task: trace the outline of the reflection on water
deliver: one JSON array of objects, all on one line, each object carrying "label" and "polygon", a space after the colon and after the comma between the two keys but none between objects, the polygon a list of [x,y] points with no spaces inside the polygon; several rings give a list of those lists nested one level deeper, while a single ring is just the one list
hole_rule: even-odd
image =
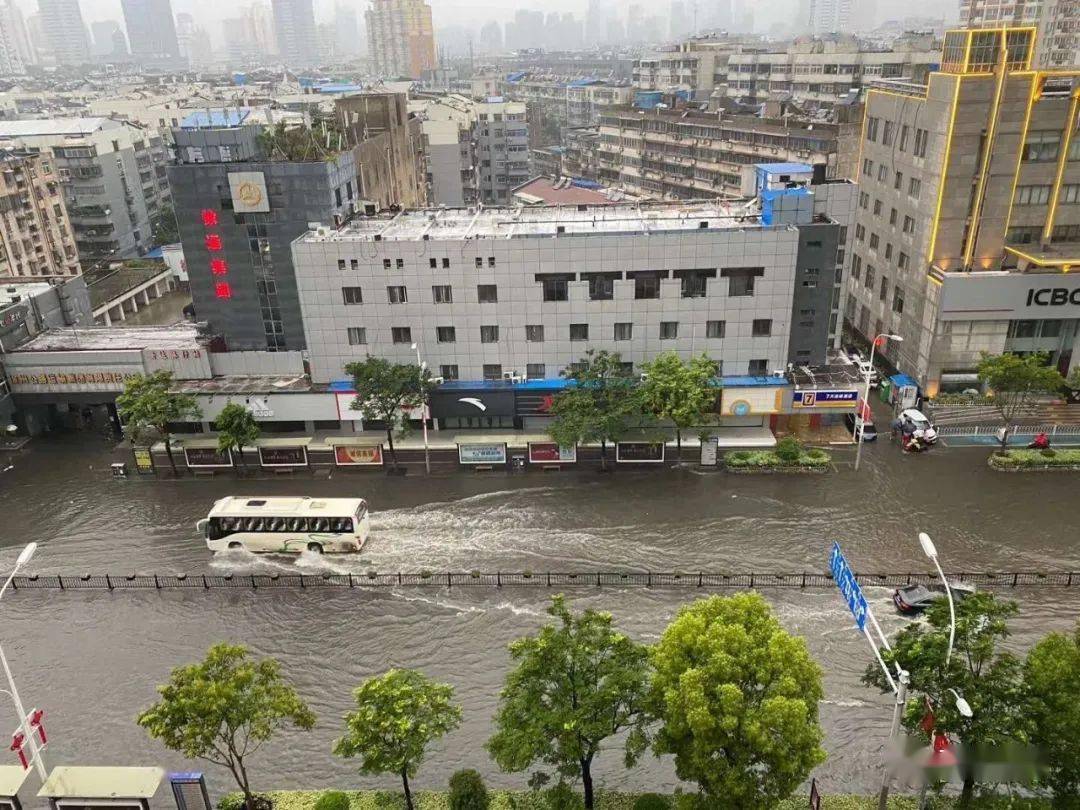
[{"label": "reflection on water", "polygon": [[[915,536],[919,529],[932,533],[948,567],[966,570],[1079,567],[1071,529],[1074,484],[1069,476],[1001,476],[984,467],[982,450],[936,451],[928,456],[904,457],[886,443],[868,449],[858,477],[840,454],[840,472],[834,476],[762,477],[637,473],[443,477],[426,480],[340,474],[328,481],[114,481],[108,477],[108,449],[86,438],[67,443],[42,441],[10,461],[0,456],[0,502],[4,523],[0,563],[10,564],[25,541],[42,543],[31,569],[43,572],[281,573],[505,570],[825,570],[828,546],[840,539],[853,566],[865,570],[926,570]],[[507,664],[506,644],[545,620],[546,590],[439,588],[396,590],[218,590],[207,592],[10,592],[3,603],[6,648],[26,699],[49,711],[51,762],[188,764],[147,741],[132,720],[173,666],[196,659],[216,640],[238,641],[279,659],[321,719],[315,732],[283,734],[255,763],[266,787],[393,785],[393,781],[362,777],[328,754],[356,682],[389,666],[412,666],[454,684],[466,715],[463,727],[439,745],[419,775],[420,786],[439,786],[456,767],[478,767],[501,785],[521,785],[520,777],[497,775],[482,748]],[[870,656],[837,594],[828,590],[767,592],[786,628],[803,635],[826,672],[826,698],[821,707],[830,758],[817,775],[829,790],[874,790],[889,714],[889,702],[857,682]],[[360,556],[257,556],[238,549],[211,556],[193,528],[215,499],[229,493],[363,495],[373,506],[371,539]],[[576,605],[609,609],[632,637],[653,642],[692,591],[582,590],[572,593]],[[1045,589],[1019,593],[1022,608],[1011,643],[1021,650],[1043,631],[1070,627],[1080,611],[1080,592]],[[675,784],[670,762],[650,759],[625,772],[616,755],[605,753],[598,770],[608,787],[667,788]],[[884,589],[867,590],[887,633],[903,626]],[[219,771],[210,770],[213,787],[227,786]],[[0,720],[13,721],[9,707],[0,700]]]}]

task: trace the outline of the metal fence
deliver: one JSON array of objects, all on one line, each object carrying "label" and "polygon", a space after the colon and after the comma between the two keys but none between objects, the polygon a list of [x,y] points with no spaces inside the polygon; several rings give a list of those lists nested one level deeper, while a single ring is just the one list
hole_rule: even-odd
[{"label": "metal fence", "polygon": [[[968,436],[987,435],[996,436],[1001,427],[1001,423],[995,424],[941,425],[935,425],[935,429],[940,436]],[[1048,425],[1023,425],[1017,426],[1010,432],[1010,436],[1021,435],[1033,435],[1044,431],[1051,438],[1058,435],[1065,436],[1073,436],[1080,435],[1080,425]]]},{"label": "metal fence", "polygon": [[[393,573],[259,574],[105,574],[16,576],[12,583],[14,590],[153,590],[246,588],[341,589],[371,589],[401,587],[447,588],[615,588],[636,587],[673,589],[827,588],[833,585],[832,575],[821,572],[779,573],[629,572],[432,572]],[[985,588],[1064,587],[1080,586],[1080,572],[1056,571],[1049,572],[1021,571],[1017,572],[954,572],[947,575],[950,581],[961,580]],[[897,587],[914,584],[933,584],[939,580],[936,576],[924,573],[860,573],[855,576],[865,586]]]}]

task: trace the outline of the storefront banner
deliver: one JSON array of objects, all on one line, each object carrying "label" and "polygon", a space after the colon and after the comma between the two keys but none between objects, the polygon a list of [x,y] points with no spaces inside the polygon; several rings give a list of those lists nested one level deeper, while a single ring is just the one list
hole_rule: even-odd
[{"label": "storefront banner", "polygon": [[293,447],[259,447],[260,464],[265,467],[305,466],[308,462],[306,449],[303,445]]},{"label": "storefront banner", "polygon": [[184,452],[186,463],[189,468],[221,468],[234,466],[230,450],[223,452],[213,447],[201,447],[197,448],[184,448]]},{"label": "storefront banner", "polygon": [[576,446],[561,446],[554,442],[531,442],[528,446],[530,463],[576,463]]},{"label": "storefront banner", "polygon": [[459,462],[463,464],[502,464],[506,462],[506,443],[493,443],[489,444],[458,444]]},{"label": "storefront banner", "polygon": [[150,448],[142,447],[134,449],[133,453],[137,471],[141,473],[149,472],[153,471],[154,467]]},{"label": "storefront banner", "polygon": [[854,408],[859,396],[856,390],[818,390],[816,391],[796,391],[793,398],[793,407],[798,408]]},{"label": "storefront banner", "polygon": [[664,461],[665,455],[665,444],[661,442],[619,442],[616,447],[616,462],[653,463],[659,463]]},{"label": "storefront banner", "polygon": [[24,371],[21,366],[8,366],[8,379],[14,392],[31,393],[71,392],[80,391],[122,391],[126,382],[141,370],[95,367],[63,368],[35,368]]},{"label": "storefront banner", "polygon": [[382,446],[376,445],[336,445],[335,450],[335,463],[339,466],[378,466],[383,464]]}]

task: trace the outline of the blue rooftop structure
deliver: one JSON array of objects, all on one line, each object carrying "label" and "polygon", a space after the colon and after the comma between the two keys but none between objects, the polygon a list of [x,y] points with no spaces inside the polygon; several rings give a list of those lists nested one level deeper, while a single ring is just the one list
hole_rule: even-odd
[{"label": "blue rooftop structure", "polygon": [[776,163],[763,163],[755,164],[756,169],[772,174],[792,174],[813,173],[813,167],[809,164],[793,162],[780,162]]},{"label": "blue rooftop structure", "polygon": [[529,74],[524,71],[510,73],[506,77],[506,81],[511,83],[515,83],[519,82]]},{"label": "blue rooftop structure", "polygon": [[317,87],[318,92],[322,94],[330,94],[354,92],[360,92],[364,88],[360,85],[349,83],[341,83],[339,84],[325,84]]},{"label": "blue rooftop structure", "polygon": [[251,114],[251,108],[224,108],[216,110],[212,109],[193,112],[184,118],[180,125],[181,129],[189,130],[209,128],[216,128],[237,127],[244,123]]},{"label": "blue rooftop structure", "polygon": [[582,87],[589,86],[600,83],[601,80],[593,77],[585,77],[587,78],[576,79],[569,82],[568,87]]},{"label": "blue rooftop structure", "polygon": [[[466,391],[489,390],[543,391],[560,390],[576,385],[575,381],[562,378],[529,379],[515,383],[505,380],[477,380],[471,381],[463,380],[447,381],[440,384],[437,390],[446,391]],[[734,388],[755,387],[772,387],[788,385],[789,381],[784,376],[763,376],[731,375],[711,380],[714,387]],[[330,390],[336,392],[350,392],[354,389],[352,379],[333,380],[329,385]]]}]

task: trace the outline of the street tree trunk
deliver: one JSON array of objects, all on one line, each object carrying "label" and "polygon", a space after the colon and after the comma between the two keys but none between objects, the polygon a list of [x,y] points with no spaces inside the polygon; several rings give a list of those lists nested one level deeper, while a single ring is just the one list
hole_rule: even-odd
[{"label": "street tree trunk", "polygon": [[246,465],[244,460],[242,448],[242,444],[237,444],[237,456],[239,463],[238,470],[242,472],[246,470]]},{"label": "street tree trunk", "polygon": [[584,805],[587,810],[593,810],[594,806],[594,794],[593,783],[591,775],[591,758],[581,759],[580,763],[584,795]]},{"label": "street tree trunk", "polygon": [[968,775],[964,778],[962,790],[959,803],[959,807],[970,807],[974,794],[975,781],[973,776]]},{"label": "street tree trunk", "polygon": [[607,469],[606,440],[601,440],[601,470],[603,471]]},{"label": "street tree trunk", "polygon": [[682,458],[681,447],[681,429],[677,427],[676,429],[677,445],[677,461],[681,462]]},{"label": "street tree trunk", "polygon": [[170,437],[166,432],[164,438],[165,447],[167,455],[172,471],[174,478],[179,476],[174,458],[172,453]]},{"label": "street tree trunk", "polygon": [[414,810],[414,806],[410,789],[408,777],[406,769],[402,769],[401,774],[407,810]]},{"label": "street tree trunk", "polygon": [[393,470],[398,471],[398,462],[393,440],[393,432],[391,428],[388,428],[386,432],[391,458]]}]

